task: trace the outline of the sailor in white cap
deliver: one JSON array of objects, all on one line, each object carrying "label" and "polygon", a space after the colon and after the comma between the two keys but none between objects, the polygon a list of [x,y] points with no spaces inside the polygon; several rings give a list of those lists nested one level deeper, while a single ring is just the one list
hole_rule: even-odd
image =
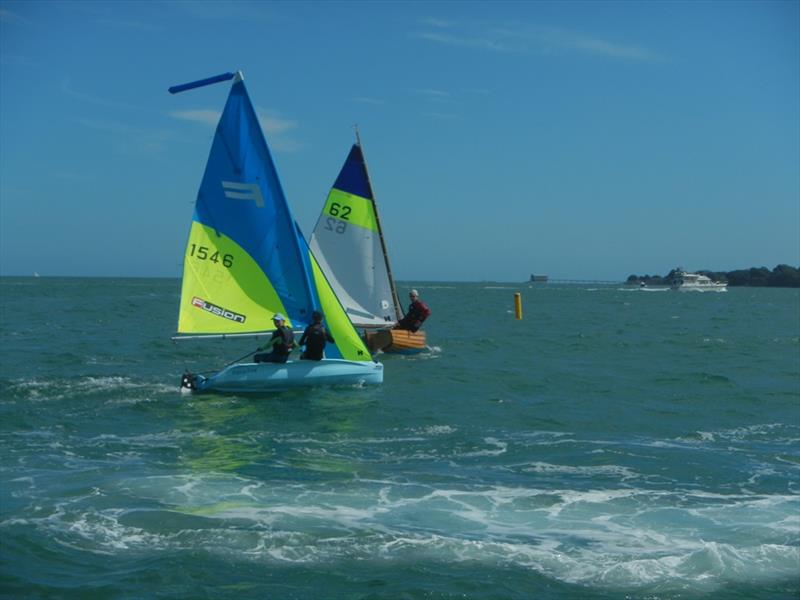
[{"label": "sailor in white cap", "polygon": [[284,363],[288,360],[291,350],[294,346],[294,334],[291,329],[285,326],[285,317],[280,313],[276,313],[273,317],[273,323],[276,328],[266,346],[257,348],[257,353],[270,347],[271,351],[269,353],[257,354],[254,357],[254,363],[263,362]]},{"label": "sailor in white cap", "polygon": [[415,332],[419,329],[424,321],[430,316],[431,312],[429,308],[423,301],[419,299],[419,292],[415,289],[411,289],[409,293],[410,304],[407,313],[396,325],[394,329],[401,329],[408,330]]}]

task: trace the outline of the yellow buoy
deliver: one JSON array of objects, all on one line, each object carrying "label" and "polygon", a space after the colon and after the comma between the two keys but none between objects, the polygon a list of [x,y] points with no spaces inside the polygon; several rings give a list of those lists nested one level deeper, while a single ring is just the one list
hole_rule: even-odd
[{"label": "yellow buoy", "polygon": [[515,316],[517,320],[522,320],[522,312],[521,293],[515,293],[514,296]]}]

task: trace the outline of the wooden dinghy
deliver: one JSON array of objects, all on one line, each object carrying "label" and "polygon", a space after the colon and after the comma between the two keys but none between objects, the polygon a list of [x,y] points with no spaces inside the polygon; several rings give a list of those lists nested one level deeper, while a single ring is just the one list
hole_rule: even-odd
[{"label": "wooden dinghy", "polygon": [[321,269],[344,308],[354,327],[366,330],[363,338],[372,354],[378,351],[411,354],[426,350],[426,337],[424,332],[391,329],[403,316],[390,266],[377,206],[359,136],[356,130],[356,143],[352,146],[345,162],[331,189],[310,241],[310,247]]},{"label": "wooden dinghy", "polygon": [[379,350],[385,353],[414,354],[419,353],[426,350],[426,336],[424,331],[420,330],[414,332],[406,330],[394,329],[383,329],[381,330],[365,332],[364,337],[367,346],[371,353],[375,354]]}]

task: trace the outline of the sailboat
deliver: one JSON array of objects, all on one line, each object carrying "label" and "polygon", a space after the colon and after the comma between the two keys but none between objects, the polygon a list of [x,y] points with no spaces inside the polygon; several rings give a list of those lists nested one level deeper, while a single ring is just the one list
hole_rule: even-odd
[{"label": "sailboat", "polygon": [[376,202],[363,153],[359,134],[356,130],[356,142],[352,147],[327,198],[320,217],[312,233],[310,247],[354,326],[364,329],[367,346],[373,352],[417,353],[426,349],[426,337],[423,331],[414,332],[392,328],[403,316],[390,266]]},{"label": "sailboat", "polygon": [[210,376],[185,372],[181,387],[189,391],[260,392],[319,385],[355,385],[383,383],[383,365],[374,361],[357,333],[306,242],[289,209],[268,147],[240,73],[229,73],[170,88],[171,94],[233,79],[226,104],[219,121],[197,198],[184,260],[177,339],[189,337],[219,338],[262,335],[276,329],[271,320],[277,314],[286,315],[286,326],[299,330],[311,323],[313,311],[321,311],[335,342],[327,344],[323,360],[291,360],[283,364],[246,362],[231,364]]}]

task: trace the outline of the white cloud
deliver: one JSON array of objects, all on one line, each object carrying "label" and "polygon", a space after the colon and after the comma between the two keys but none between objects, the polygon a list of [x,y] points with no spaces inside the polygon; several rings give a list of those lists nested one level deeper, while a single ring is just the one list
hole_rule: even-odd
[{"label": "white cloud", "polygon": [[375,98],[363,96],[352,97],[352,101],[360,103],[378,105],[382,105],[386,103],[383,100]]},{"label": "white cloud", "polygon": [[181,120],[192,121],[214,126],[218,123],[221,113],[220,111],[208,109],[200,109],[196,110],[171,111],[168,116]]},{"label": "white cloud", "polygon": [[257,112],[260,124],[264,132],[271,135],[279,135],[296,127],[297,126],[296,122],[278,116],[277,113],[266,111],[262,109],[258,109]]},{"label": "white cloud", "polygon": [[[462,27],[460,32],[445,32],[430,30],[412,33],[413,37],[444,45],[476,48],[498,52],[553,54],[570,52],[622,60],[649,62],[662,62],[666,60],[663,56],[642,46],[616,42],[575,31],[561,28],[514,25],[499,27],[482,24],[474,24],[469,27]],[[430,27],[435,24],[429,22]]]},{"label": "white cloud", "polygon": [[168,132],[159,130],[148,130],[132,127],[124,123],[103,119],[82,117],[75,120],[85,127],[98,131],[109,136],[114,140],[113,146],[117,152],[127,155],[159,155],[165,150],[167,141],[172,138],[172,134]]},{"label": "white cloud", "polygon": [[518,30],[503,31],[509,35],[518,36],[529,41],[536,48],[579,52],[584,54],[636,61],[663,61],[664,59],[656,53],[640,46],[617,43],[578,32],[560,28],[530,28]]},{"label": "white cloud", "polygon": [[450,97],[450,93],[446,91],[435,89],[416,89],[416,93],[426,96],[432,99],[445,99]]},{"label": "white cloud", "polygon": [[76,119],[77,122],[86,127],[108,133],[121,134],[126,135],[131,133],[135,130],[127,125],[118,122],[95,118],[80,117]]},{"label": "white cloud", "polygon": [[[256,111],[260,125],[263,131],[269,138],[269,146],[277,151],[292,152],[302,149],[302,144],[285,136],[286,133],[297,127],[297,122],[280,117],[277,113],[259,108]],[[172,111],[168,113],[171,117],[182,120],[200,123],[214,128],[219,121],[222,111],[210,109],[194,109],[190,110]]]},{"label": "white cloud", "polygon": [[73,98],[88,103],[108,107],[120,109],[136,109],[138,108],[130,104],[124,103],[85,93],[77,90],[72,87],[69,77],[65,77],[62,81],[61,88],[62,92]]},{"label": "white cloud", "polygon": [[257,112],[261,128],[268,137],[270,147],[276,151],[281,152],[296,152],[304,146],[301,143],[284,134],[296,128],[298,124],[294,121],[283,118],[276,113],[259,109]]},{"label": "white cloud", "polygon": [[453,21],[438,18],[434,17],[431,17],[420,20],[423,25],[435,27],[446,28],[453,27],[454,24]]},{"label": "white cloud", "polygon": [[413,37],[435,42],[443,45],[473,47],[489,50],[503,52],[520,52],[525,49],[518,45],[510,45],[500,40],[483,37],[468,36],[426,31],[428,32],[417,32],[412,34]]},{"label": "white cloud", "polygon": [[460,118],[460,116],[455,114],[449,113],[432,112],[428,112],[423,115],[439,120],[455,120]]},{"label": "white cloud", "polygon": [[[259,122],[262,129],[265,133],[272,135],[279,135],[296,127],[296,122],[282,118],[273,113],[259,109],[257,112]],[[222,111],[210,109],[195,109],[189,110],[173,111],[169,113],[171,117],[182,120],[197,122],[212,126],[216,126],[219,121]]]},{"label": "white cloud", "polygon": [[266,2],[247,2],[213,1],[189,2],[182,0],[165,2],[164,6],[173,8],[191,18],[213,21],[239,21],[251,23],[275,23],[283,20],[278,11],[273,10],[275,7]]}]

